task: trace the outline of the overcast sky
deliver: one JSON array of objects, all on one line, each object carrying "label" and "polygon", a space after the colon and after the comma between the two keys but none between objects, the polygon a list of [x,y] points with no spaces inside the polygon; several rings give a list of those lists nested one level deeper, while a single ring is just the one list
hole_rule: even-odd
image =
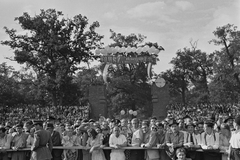
[{"label": "overcast sky", "polygon": [[[229,23],[238,26],[238,30],[240,30],[240,0],[37,0],[0,0],[0,13],[1,17],[0,22],[0,40],[5,40],[8,38],[3,29],[4,26],[18,29],[19,25],[14,20],[15,17],[21,16],[23,12],[27,12],[33,16],[40,13],[40,9],[47,9],[52,8],[63,12],[66,17],[72,18],[74,15],[81,14],[87,17],[90,22],[99,21],[100,27],[96,31],[104,36],[104,42],[107,46],[110,42],[110,29],[128,36],[130,33],[141,34],[145,35],[147,37],[146,41],[156,42],[166,50],[159,53],[160,60],[154,68],[155,73],[159,73],[167,69],[171,68],[170,61],[176,55],[176,51],[185,47],[190,47],[190,38],[194,41],[198,40],[198,48],[205,52],[210,53],[217,49],[215,45],[207,43],[214,37],[212,33],[216,28],[216,27],[225,25]],[[0,45],[0,63],[7,62],[7,64],[19,69],[19,65],[15,63],[5,59],[5,57],[13,57],[13,52],[9,47]]]}]

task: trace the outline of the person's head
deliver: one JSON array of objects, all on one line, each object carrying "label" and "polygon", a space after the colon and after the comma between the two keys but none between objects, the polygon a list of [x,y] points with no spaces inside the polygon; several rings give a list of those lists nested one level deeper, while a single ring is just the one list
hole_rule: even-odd
[{"label": "person's head", "polygon": [[175,133],[179,131],[179,127],[177,122],[174,120],[169,124],[169,126],[170,128],[173,133]]},{"label": "person's head", "polygon": [[4,137],[6,133],[6,129],[4,127],[0,127],[0,137]]},{"label": "person's head", "polygon": [[230,116],[231,117],[228,117],[225,121],[224,119],[224,123],[228,124],[229,126],[233,126],[234,118]]},{"label": "person's head", "polygon": [[96,127],[95,130],[98,134],[101,133],[102,133],[102,131],[100,127]]},{"label": "person's head", "polygon": [[192,123],[190,123],[186,125],[186,128],[189,133],[193,133],[195,129],[195,125]]},{"label": "person's head", "polygon": [[204,124],[204,131],[209,134],[211,134],[213,130],[214,124],[214,123],[210,121],[206,121]]},{"label": "person's head", "polygon": [[71,137],[74,133],[74,128],[72,127],[67,127],[69,128],[65,131],[67,133],[65,134]]},{"label": "person's head", "polygon": [[236,117],[233,124],[234,127],[237,131],[240,127],[240,115],[236,116]]},{"label": "person's head", "polygon": [[30,131],[29,135],[30,134],[33,138],[35,132],[35,128],[31,128]]},{"label": "person's head", "polygon": [[14,128],[10,128],[8,131],[9,134],[11,134],[15,132],[15,129]]},{"label": "person's head", "polygon": [[71,124],[68,122],[66,123],[65,124],[65,130],[67,131],[72,128]]},{"label": "person's head", "polygon": [[153,124],[155,125],[151,125],[151,131],[156,132],[158,131],[157,125]]},{"label": "person's head", "polygon": [[132,124],[131,126],[131,121],[132,120],[128,119],[128,123],[127,127],[130,128],[131,128]]},{"label": "person's head", "polygon": [[179,119],[178,122],[178,124],[180,128],[184,128],[184,124],[185,126],[184,121],[183,119]]},{"label": "person's head", "polygon": [[176,151],[176,155],[178,159],[179,160],[185,160],[186,158],[186,150],[183,148],[178,148]]},{"label": "person's head", "polygon": [[108,128],[109,126],[108,127],[108,122],[107,121],[103,121],[101,125],[101,128],[104,129]]},{"label": "person's head", "polygon": [[156,124],[158,131],[163,131],[164,129],[164,125],[160,122],[156,122]]},{"label": "person's head", "polygon": [[117,137],[119,137],[120,133],[120,128],[117,126],[116,125],[113,129],[113,134]]},{"label": "person's head", "polygon": [[220,130],[223,135],[228,135],[231,131],[229,125],[225,123],[222,123],[220,126]]},{"label": "person's head", "polygon": [[23,125],[21,124],[17,124],[15,127],[17,132],[21,134],[23,131]]},{"label": "person's head", "polygon": [[122,119],[121,120],[121,126],[126,126],[126,128],[128,124],[128,120],[124,118]]},{"label": "person's head", "polygon": [[64,124],[60,124],[60,128],[61,132],[65,131],[65,125]]},{"label": "person's head", "polygon": [[54,127],[52,123],[47,123],[46,127],[46,131],[47,129],[51,134],[53,132],[54,128]]},{"label": "person's head", "polygon": [[33,125],[36,131],[37,130],[44,128],[43,127],[43,122],[41,121],[35,121],[34,120]]},{"label": "person's head", "polygon": [[201,122],[198,122],[196,127],[197,127],[198,132],[200,133],[204,132],[204,124],[201,120]]},{"label": "person's head", "polygon": [[82,133],[80,126],[79,128],[78,126],[75,130],[77,135],[81,135]]},{"label": "person's head", "polygon": [[112,119],[109,124],[109,126],[112,130],[114,128],[115,124],[115,119]]},{"label": "person's head", "polygon": [[137,118],[133,118],[131,121],[131,124],[133,128],[138,128],[139,124],[139,122]]},{"label": "person's head", "polygon": [[121,126],[121,133],[127,133],[128,131],[128,127],[126,126]]},{"label": "person's head", "polygon": [[150,121],[150,125],[154,125],[156,123],[157,119],[155,116],[151,118]]},{"label": "person's head", "polygon": [[23,128],[25,132],[29,132],[32,127],[32,121],[28,121],[24,123]]},{"label": "person's head", "polygon": [[94,139],[95,139],[98,133],[94,130],[96,129],[91,128],[87,130],[88,136],[93,138]]},{"label": "person's head", "polygon": [[149,121],[145,120],[142,122],[142,124],[141,128],[143,133],[147,133],[149,130]]}]

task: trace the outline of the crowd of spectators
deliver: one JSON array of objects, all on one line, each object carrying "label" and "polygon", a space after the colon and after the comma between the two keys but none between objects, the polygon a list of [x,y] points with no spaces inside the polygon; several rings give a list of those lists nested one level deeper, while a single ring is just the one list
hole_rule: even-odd
[{"label": "crowd of spectators", "polygon": [[[240,143],[234,144],[240,140],[239,134],[240,128],[240,116],[237,114],[239,109],[237,105],[208,105],[204,104],[200,105],[177,105],[168,105],[168,113],[166,118],[161,120],[156,117],[152,117],[148,119],[140,119],[136,118],[130,119],[125,118],[121,119],[112,119],[100,116],[99,119],[87,119],[82,112],[83,108],[79,109],[77,107],[59,108],[39,108],[36,106],[33,108],[20,107],[13,109],[6,108],[1,112],[0,141],[0,160],[28,160],[31,156],[29,152],[4,152],[5,149],[9,149],[18,150],[23,148],[30,147],[33,143],[36,129],[31,120],[36,119],[43,121],[43,129],[47,130],[51,133],[52,137],[53,146],[76,147],[84,148],[80,150],[74,148],[61,150],[62,149],[52,150],[52,155],[54,160],[144,160],[171,160],[179,159],[184,160],[188,159],[195,160],[206,160],[210,159],[221,160],[226,160],[231,159],[230,153],[236,149],[240,148]],[[145,152],[136,148],[129,150],[120,149],[124,147],[137,147],[144,148]],[[234,147],[230,151],[231,145],[239,145]],[[200,149],[205,152],[195,152]],[[150,149],[154,147],[160,149]],[[103,149],[109,147],[112,149]]]}]

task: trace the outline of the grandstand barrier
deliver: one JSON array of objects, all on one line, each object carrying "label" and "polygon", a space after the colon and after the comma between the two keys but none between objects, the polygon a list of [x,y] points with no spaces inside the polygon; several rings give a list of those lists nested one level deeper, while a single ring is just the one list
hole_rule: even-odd
[{"label": "grandstand barrier", "polygon": [[[134,147],[123,147],[116,150],[122,149],[123,150],[164,150],[163,148],[159,148],[155,147],[150,148]],[[57,150],[59,149],[63,150],[68,149],[85,150],[91,149],[90,148],[79,146],[69,147],[59,146],[55,146],[54,145],[53,150]],[[192,150],[190,151],[198,152],[202,152],[204,155],[204,152],[209,152],[207,153],[211,152],[215,153],[220,154],[219,156],[223,154],[227,154],[226,152],[218,150],[217,151],[211,150],[206,151],[201,149],[196,149],[198,150]],[[30,152],[31,150],[31,148],[25,148],[21,149],[15,150],[12,149],[4,150],[9,153],[14,152],[25,152],[23,151]],[[115,150],[115,148],[107,147],[102,148],[100,149],[107,150]],[[218,160],[222,160],[220,159],[222,158],[218,159]]]},{"label": "grandstand barrier", "polygon": [[[119,150],[119,149],[126,150],[151,150],[149,149],[156,150],[163,150],[165,149],[154,147],[150,148],[136,147],[123,147],[121,148],[116,149]],[[79,146],[70,147],[58,146],[53,146],[53,149],[76,149],[85,150],[90,149],[90,148]],[[5,150],[8,152],[19,151],[29,151],[32,149],[30,148],[25,148],[16,150],[10,149]],[[222,151],[215,151],[213,150],[209,151],[208,149],[208,152],[212,152],[224,154],[228,154],[226,152]],[[111,150],[116,148],[109,147],[105,147],[100,149],[107,150]],[[194,151],[198,152],[204,152],[204,150],[200,149],[198,149]]]}]

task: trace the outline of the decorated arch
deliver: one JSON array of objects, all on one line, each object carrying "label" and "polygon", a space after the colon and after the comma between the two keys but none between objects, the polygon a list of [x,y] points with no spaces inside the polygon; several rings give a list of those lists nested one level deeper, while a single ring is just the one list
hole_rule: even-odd
[{"label": "decorated arch", "polygon": [[164,50],[161,46],[159,47],[144,45],[146,46],[133,47],[127,46],[129,47],[120,47],[118,46],[114,47],[110,47],[108,46],[104,48],[95,50],[95,54],[96,56],[100,56],[100,61],[105,64],[103,71],[103,79],[105,83],[107,83],[108,71],[108,69],[111,65],[116,64],[116,65],[121,64],[137,64],[142,62],[146,64],[147,66],[147,73],[148,79],[152,79],[152,65],[156,64],[157,59],[158,61],[157,54],[162,50]]}]

